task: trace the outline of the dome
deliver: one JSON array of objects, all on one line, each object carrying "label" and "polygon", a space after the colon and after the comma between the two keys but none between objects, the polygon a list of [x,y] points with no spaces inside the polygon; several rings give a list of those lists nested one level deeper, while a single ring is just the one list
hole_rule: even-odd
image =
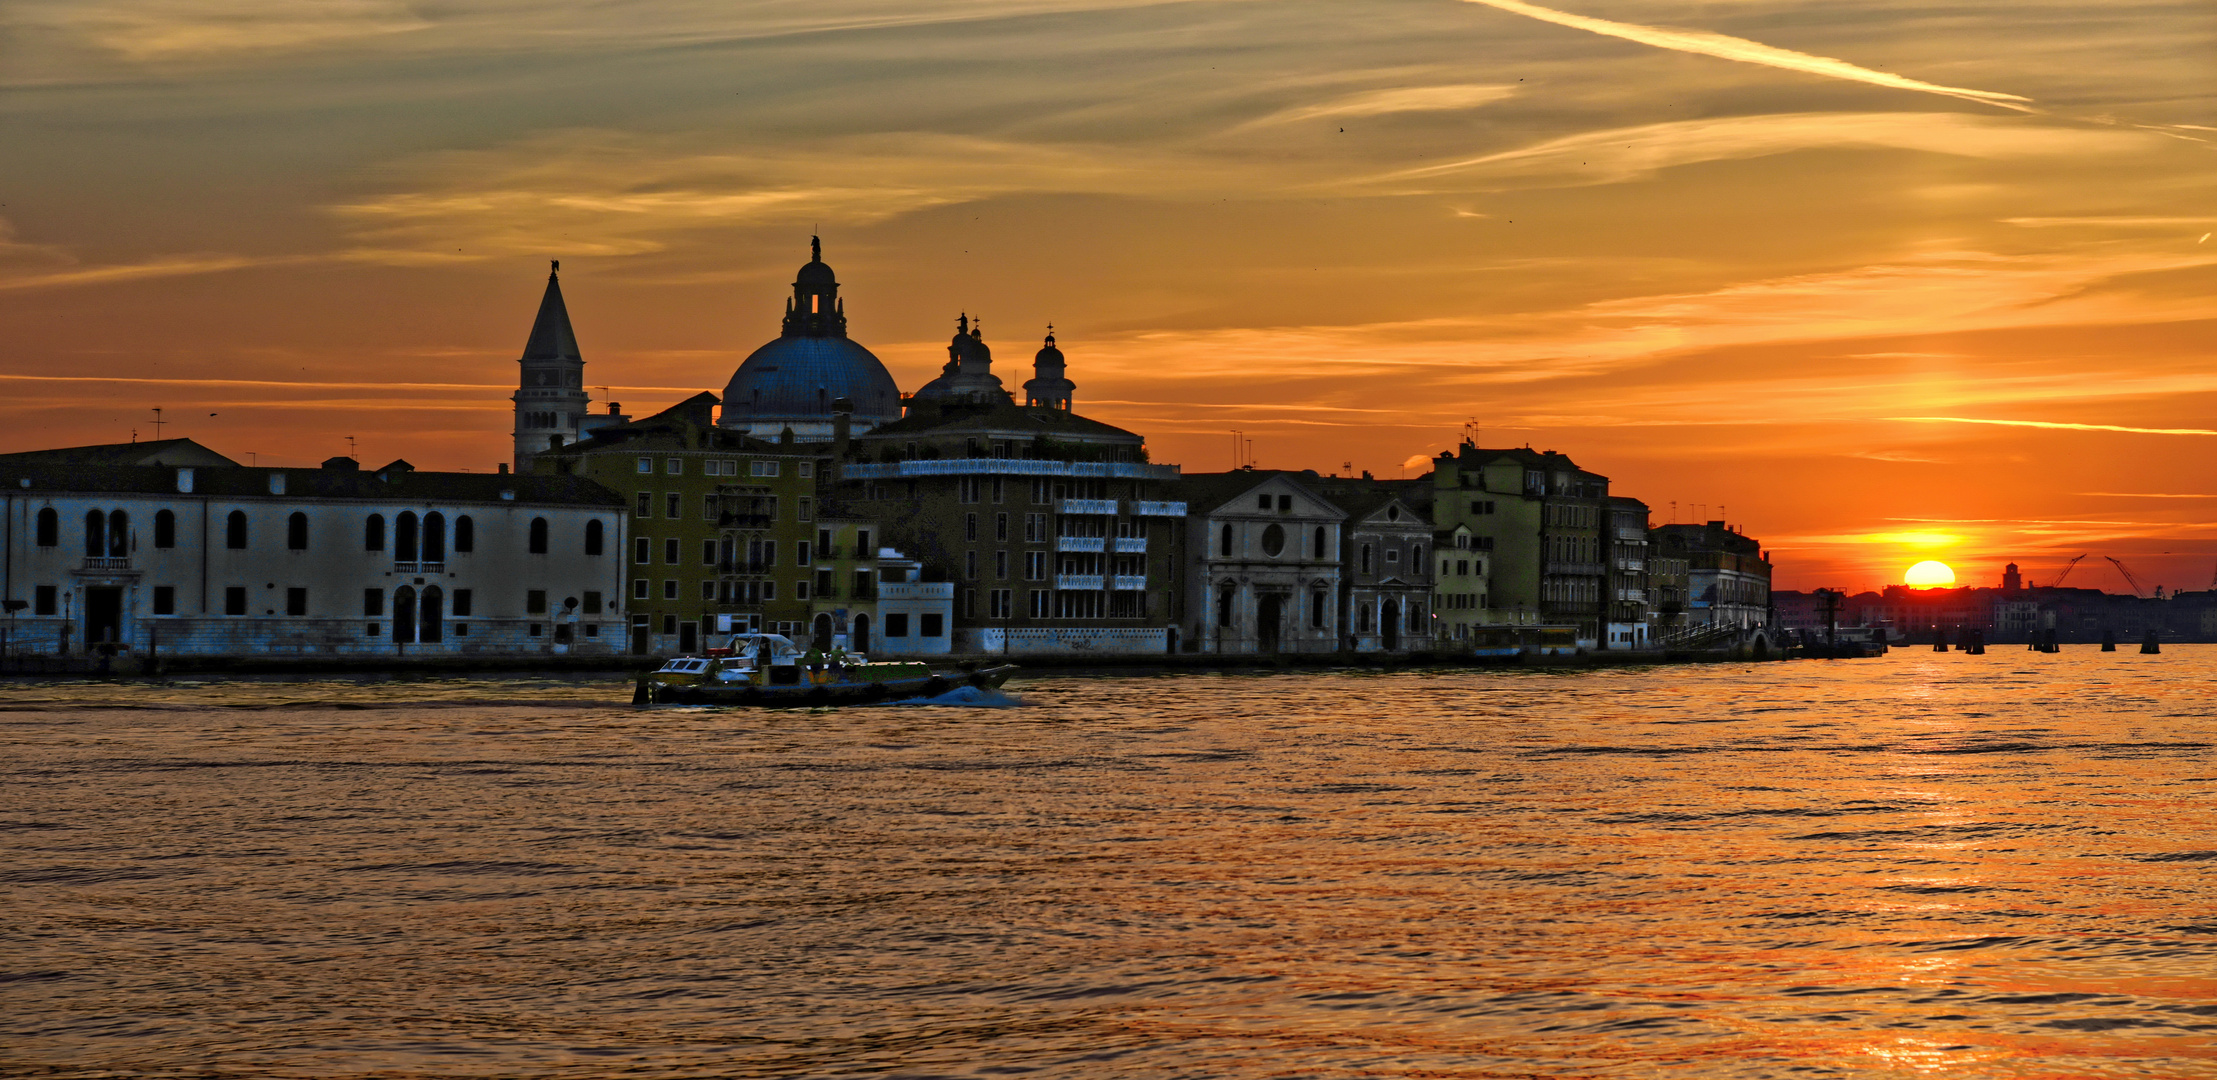
[{"label": "dome", "polygon": [[836,284],[835,274],[827,264],[817,260],[805,264],[798,272],[796,284],[805,285]]},{"label": "dome", "polygon": [[741,427],[797,421],[796,431],[807,423],[829,423],[832,400],[844,397],[853,401],[857,423],[871,425],[897,419],[902,414],[898,387],[882,362],[864,347],[844,337],[783,336],[758,348],[740,365],[724,391],[722,427]]}]

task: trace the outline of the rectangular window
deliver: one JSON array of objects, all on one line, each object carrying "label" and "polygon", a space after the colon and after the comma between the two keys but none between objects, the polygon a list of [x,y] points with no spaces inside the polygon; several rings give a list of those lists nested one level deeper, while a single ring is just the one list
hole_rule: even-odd
[{"label": "rectangular window", "polygon": [[245,587],[226,587],[225,596],[225,615],[242,616],[247,614],[247,591]]},{"label": "rectangular window", "polygon": [[536,637],[542,636],[542,624],[534,622],[527,624],[527,636]]},{"label": "rectangular window", "polygon": [[[796,565],[803,566],[812,565],[810,541],[796,541]],[[827,552],[827,558],[830,557]]]},{"label": "rectangular window", "polygon": [[876,550],[872,546],[871,532],[865,528],[856,532],[854,559],[868,559],[876,557]]},{"label": "rectangular window", "polygon": [[648,579],[634,579],[632,593],[633,598],[637,600],[646,600],[650,598],[650,583]]},{"label": "rectangular window", "polygon": [[[582,610],[584,614],[594,615],[601,614],[603,602],[601,593],[597,591],[585,591],[582,598]],[[462,594],[458,592],[456,615],[466,614],[461,608]]]},{"label": "rectangular window", "polygon": [[384,612],[385,593],[381,589],[375,588],[364,589],[362,614],[366,616],[382,616]]},{"label": "rectangular window", "polygon": [[34,600],[34,615],[53,615],[58,614],[57,586],[41,585],[35,587]]},{"label": "rectangular window", "polygon": [[684,462],[682,458],[668,458],[666,462],[665,470],[668,475],[682,475],[684,471]]},{"label": "rectangular window", "polygon": [[1031,495],[1030,502],[1034,504],[1045,504],[1049,502],[1051,493],[1050,480],[1036,479],[1031,482]]},{"label": "rectangular window", "polygon": [[682,493],[667,493],[665,497],[665,517],[672,519],[678,519],[682,517]]},{"label": "rectangular window", "polygon": [[467,623],[458,622],[453,624],[453,631],[456,636],[468,636],[469,629]]},{"label": "rectangular window", "polygon": [[1046,590],[1030,590],[1030,615],[1035,619],[1048,617],[1051,609],[1051,593]]},{"label": "rectangular window", "polygon": [[705,602],[711,602],[716,600],[716,582],[712,580],[702,580],[701,585],[701,600]]},{"label": "rectangular window", "polygon": [[1258,509],[1266,511],[1271,509],[1271,496],[1267,494],[1260,494],[1258,497]]},{"label": "rectangular window", "polygon": [[641,474],[651,474],[653,471],[653,459],[650,457],[639,457],[637,460],[636,471]]},{"label": "rectangular window", "polygon": [[1008,589],[992,589],[989,598],[990,610],[990,617],[996,619],[1007,619],[1013,615],[1012,590]]},{"label": "rectangular window", "polygon": [[934,612],[920,614],[920,624],[919,635],[923,637],[940,637],[944,635],[944,616],[939,613]]},{"label": "rectangular window", "polygon": [[813,475],[812,462],[802,462],[798,464],[798,471],[797,475],[801,478],[811,478]]},{"label": "rectangular window", "polygon": [[471,589],[455,589],[452,595],[452,614],[457,617],[467,617],[473,615],[473,593]]},{"label": "rectangular window", "polygon": [[648,518],[652,516],[653,497],[651,492],[638,492],[636,498],[636,505],[635,516],[639,518]]},{"label": "rectangular window", "polygon": [[1047,538],[1047,515],[1040,513],[1026,513],[1024,520],[1024,540],[1028,543],[1045,543]]},{"label": "rectangular window", "polygon": [[964,556],[964,580],[976,580],[978,575],[977,558],[977,553],[974,549],[965,551]]},{"label": "rectangular window", "polygon": [[995,540],[1001,542],[1005,542],[1009,540],[1010,524],[1009,515],[1005,513],[996,513]]},{"label": "rectangular window", "polygon": [[1005,549],[995,551],[995,579],[1000,580],[1007,580],[1009,576],[1009,552]]},{"label": "rectangular window", "polygon": [[720,506],[719,497],[715,494],[707,494],[702,498],[703,512],[703,521],[718,521],[720,516]]},{"label": "rectangular window", "polygon": [[773,540],[764,540],[762,544],[762,562],[765,567],[775,565],[777,560],[777,542]]},{"label": "rectangular window", "polygon": [[798,498],[798,521],[806,523],[813,520],[813,499],[808,497]]},{"label": "rectangular window", "polygon": [[375,638],[381,636],[381,624],[377,623],[369,623],[365,625],[364,637]]},{"label": "rectangular window", "polygon": [[978,515],[974,513],[965,514],[964,527],[964,541],[974,541],[978,539],[979,525]]},{"label": "rectangular window", "polygon": [[[991,492],[991,501],[996,504],[1004,503],[1004,479],[999,477],[993,477],[990,482]],[[1005,452],[996,456],[1006,456]],[[998,444],[1003,448],[1006,444]]]},{"label": "rectangular window", "polygon": [[1026,551],[1025,556],[1025,580],[1032,581],[1042,581],[1046,579],[1046,570],[1048,563],[1048,553],[1044,551]]},{"label": "rectangular window", "polygon": [[526,614],[544,614],[547,610],[547,594],[545,590],[528,590],[526,600]]},{"label": "rectangular window", "polygon": [[642,536],[635,538],[635,562],[642,565],[650,564],[652,560],[652,538]]},{"label": "rectangular window", "polygon": [[291,587],[287,589],[287,616],[303,616],[307,615],[308,593],[307,588]]},{"label": "rectangular window", "polygon": [[175,615],[175,588],[171,586],[155,586],[153,592],[153,615]]},{"label": "rectangular window", "polygon": [[796,600],[803,601],[810,599],[810,581],[803,579],[795,582],[794,596]]},{"label": "rectangular window", "polygon": [[909,618],[907,613],[889,613],[884,616],[883,633],[885,637],[907,637],[909,632]]},{"label": "rectangular window", "polygon": [[772,581],[766,581],[762,583],[762,600],[768,602],[774,602],[777,598],[776,582]]},{"label": "rectangular window", "polygon": [[963,590],[962,594],[961,617],[974,620],[977,616],[977,590],[973,588]]},{"label": "rectangular window", "polygon": [[717,566],[718,543],[715,539],[703,540],[702,555],[702,565],[709,567]]},{"label": "rectangular window", "polygon": [[980,501],[981,493],[981,486],[980,479],[976,477],[959,477],[958,482],[958,500],[963,503],[976,503]]},{"label": "rectangular window", "polygon": [[677,538],[667,538],[664,542],[664,563],[668,565],[677,565],[680,561],[680,547],[681,541]]},{"label": "rectangular window", "polygon": [[663,585],[662,598],[666,600],[676,600],[679,596],[679,581],[675,579],[665,579]]}]

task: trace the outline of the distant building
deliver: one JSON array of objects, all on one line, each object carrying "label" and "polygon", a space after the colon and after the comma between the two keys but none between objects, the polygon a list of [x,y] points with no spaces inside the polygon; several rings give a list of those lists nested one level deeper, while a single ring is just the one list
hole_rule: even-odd
[{"label": "distant building", "polygon": [[403,460],[366,472],[351,458],[331,458],[320,468],[246,468],[185,439],[157,443],[96,446],[0,455],[5,596],[28,601],[8,624],[11,652],[74,653],[91,646],[194,655],[392,655],[615,651],[621,646],[623,507],[617,495],[586,480],[560,476],[419,472]]},{"label": "distant building", "polygon": [[1297,482],[1343,509],[1338,620],[1343,629],[1342,646],[1358,652],[1400,652],[1431,648],[1437,621],[1433,616],[1435,579],[1430,566],[1435,542],[1430,517],[1405,495],[1408,485],[1361,478],[1320,477],[1305,471]]},{"label": "distant building", "polygon": [[797,274],[778,337],[755,350],[739,366],[727,384],[722,400],[721,426],[762,439],[780,439],[788,432],[801,442],[826,442],[832,437],[833,403],[843,398],[852,404],[851,424],[860,433],[901,416],[900,392],[887,369],[869,350],[848,337],[847,320],[835,273],[821,258],[821,243],[812,237],[812,258]]},{"label": "distant building", "polygon": [[541,303],[519,362],[519,388],[512,397],[514,408],[514,462],[517,472],[528,472],[535,454],[578,440],[590,403],[584,388],[584,365],[559,286],[557,261],[552,266]]},{"label": "distant building", "polygon": [[1608,623],[1603,647],[1611,649],[1643,649],[1650,644],[1648,576],[1649,541],[1649,508],[1643,501],[1616,495],[1608,500],[1609,522],[1604,536],[1607,556]]},{"label": "distant building", "polygon": [[1490,553],[1489,608],[1471,623],[1475,625],[1548,625],[1571,627],[1579,648],[1595,648],[1603,644],[1610,589],[1605,532],[1612,522],[1608,478],[1580,468],[1566,455],[1526,448],[1482,449],[1466,441],[1455,452],[1442,454],[1434,461],[1432,518],[1437,529],[1450,533],[1467,526],[1473,550]]},{"label": "distant building", "polygon": [[1341,649],[1343,633],[1337,600],[1342,590],[1342,528],[1349,512],[1302,485],[1299,474],[1242,470],[1227,473],[1188,475],[1176,487],[1188,510],[1186,549],[1193,554],[1185,569],[1190,651],[1231,654],[1316,653]]},{"label": "distant building", "polygon": [[1688,567],[1690,621],[1698,625],[1752,629],[1769,625],[1771,565],[1758,542],[1733,530],[1720,520],[1701,524],[1669,524],[1654,529],[1655,550],[1669,558],[1686,560]]}]

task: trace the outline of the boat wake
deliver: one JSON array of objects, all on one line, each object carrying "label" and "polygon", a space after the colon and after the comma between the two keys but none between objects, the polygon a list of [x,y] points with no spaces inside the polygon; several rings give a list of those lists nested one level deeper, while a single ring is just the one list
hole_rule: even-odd
[{"label": "boat wake", "polygon": [[979,708],[1007,708],[1018,707],[1023,704],[1022,699],[995,689],[974,687],[965,685],[936,696],[911,698],[891,703],[903,706],[933,706]]}]

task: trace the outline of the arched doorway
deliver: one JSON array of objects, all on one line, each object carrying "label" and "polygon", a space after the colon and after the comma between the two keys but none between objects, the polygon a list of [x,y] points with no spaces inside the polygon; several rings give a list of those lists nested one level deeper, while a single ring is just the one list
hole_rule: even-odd
[{"label": "arched doorway", "polygon": [[1281,637],[1281,624],[1283,613],[1283,597],[1278,595],[1266,595],[1259,598],[1257,610],[1257,637],[1259,651],[1269,653],[1279,652]]},{"label": "arched doorway", "polygon": [[423,590],[418,606],[419,642],[436,643],[443,641],[443,598],[441,589],[436,586],[428,586]]},{"label": "arched doorway", "polygon": [[392,638],[397,645],[416,641],[416,594],[413,586],[402,586],[395,590],[393,601],[393,613]]},{"label": "arched doorway", "polygon": [[816,649],[828,651],[832,646],[833,622],[830,613],[819,613],[814,620],[811,643]]},{"label": "arched doorway", "polygon": [[870,647],[870,617],[866,614],[858,614],[853,617],[850,639],[852,651],[866,653]]},{"label": "arched doorway", "polygon": [[1400,606],[1396,601],[1387,600],[1382,603],[1380,610],[1380,630],[1382,635],[1383,647],[1386,651],[1397,651],[1400,647]]}]

